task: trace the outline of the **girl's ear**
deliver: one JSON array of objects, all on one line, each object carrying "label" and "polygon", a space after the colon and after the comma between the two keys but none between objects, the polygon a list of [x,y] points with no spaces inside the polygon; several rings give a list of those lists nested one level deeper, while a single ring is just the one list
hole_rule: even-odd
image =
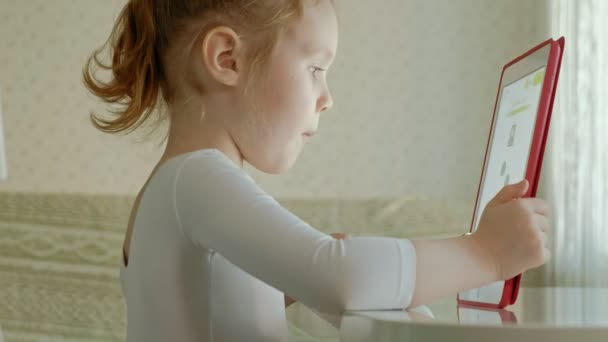
[{"label": "girl's ear", "polygon": [[234,30],[226,26],[221,26],[210,30],[206,35],[201,46],[202,52],[203,62],[210,76],[216,81],[226,86],[235,86],[238,82],[239,76],[242,69],[240,64],[241,48],[241,40]]}]

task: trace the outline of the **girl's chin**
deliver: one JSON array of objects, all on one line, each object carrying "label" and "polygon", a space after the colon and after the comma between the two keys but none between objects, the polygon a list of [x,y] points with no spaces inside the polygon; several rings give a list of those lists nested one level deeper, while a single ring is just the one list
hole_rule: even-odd
[{"label": "girl's chin", "polygon": [[282,151],[281,157],[276,159],[266,170],[260,170],[270,174],[281,174],[286,172],[292,168],[295,164],[302,150],[304,145],[301,143],[291,145],[291,148],[287,148]]}]

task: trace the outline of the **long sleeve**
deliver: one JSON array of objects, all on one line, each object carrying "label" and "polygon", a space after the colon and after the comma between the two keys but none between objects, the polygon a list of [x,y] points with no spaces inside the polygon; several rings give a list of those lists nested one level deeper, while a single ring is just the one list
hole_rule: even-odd
[{"label": "long sleeve", "polygon": [[383,237],[363,236],[339,240],[319,231],[283,207],[269,195],[264,192],[244,171],[238,168],[226,157],[218,154],[193,154],[183,161],[175,176],[174,195],[175,213],[183,233],[198,247],[215,251],[241,269],[312,308],[323,312],[338,313],[347,310],[395,309],[409,307],[414,290],[416,270],[416,253],[413,245],[409,240]]}]

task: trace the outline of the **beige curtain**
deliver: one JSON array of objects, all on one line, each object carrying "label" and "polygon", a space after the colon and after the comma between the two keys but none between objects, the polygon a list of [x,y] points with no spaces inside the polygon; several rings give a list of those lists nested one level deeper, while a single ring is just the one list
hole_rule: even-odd
[{"label": "beige curtain", "polygon": [[566,45],[554,108],[545,162],[548,169],[543,174],[547,176],[545,194],[553,209],[554,234],[552,239],[553,258],[544,270],[546,284],[558,286],[608,286],[608,100],[608,0],[548,0],[550,31],[553,37],[566,36]]}]

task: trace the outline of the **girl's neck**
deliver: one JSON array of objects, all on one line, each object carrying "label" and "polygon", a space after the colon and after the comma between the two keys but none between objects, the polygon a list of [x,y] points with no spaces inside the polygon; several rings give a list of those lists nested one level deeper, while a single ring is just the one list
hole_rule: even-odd
[{"label": "girl's neck", "polygon": [[219,150],[235,163],[239,168],[243,168],[243,158],[238,148],[226,130],[222,128],[205,121],[200,122],[201,125],[184,123],[179,120],[173,120],[169,133],[165,150],[159,162],[160,163],[171,158],[182,154],[207,148]]}]

